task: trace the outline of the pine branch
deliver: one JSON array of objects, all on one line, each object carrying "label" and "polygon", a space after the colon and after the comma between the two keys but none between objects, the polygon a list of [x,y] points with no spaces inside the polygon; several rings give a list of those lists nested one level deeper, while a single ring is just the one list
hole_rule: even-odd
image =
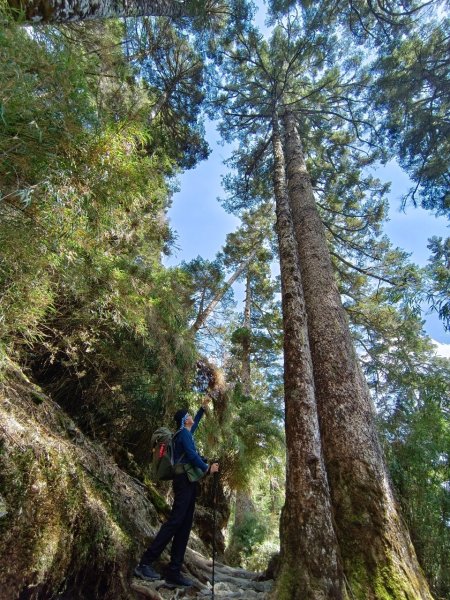
[{"label": "pine branch", "polygon": [[344,264],[354,270],[364,275],[384,282],[392,286],[398,285],[398,282],[390,280],[380,275],[378,275],[366,269],[361,268],[348,261],[334,251],[330,251],[330,254],[336,258]]}]

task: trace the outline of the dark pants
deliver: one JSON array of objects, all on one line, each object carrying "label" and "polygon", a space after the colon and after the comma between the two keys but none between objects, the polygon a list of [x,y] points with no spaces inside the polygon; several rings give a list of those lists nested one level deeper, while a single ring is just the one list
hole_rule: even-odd
[{"label": "dark pants", "polygon": [[196,499],[197,495],[198,484],[189,481],[187,475],[183,473],[175,476],[173,481],[174,501],[171,513],[168,519],[161,527],[157,535],[149,547],[142,556],[141,563],[146,564],[150,564],[158,558],[173,537],[171,551],[171,558],[169,570],[174,573],[179,573],[183,562],[185,552],[192,526]]}]

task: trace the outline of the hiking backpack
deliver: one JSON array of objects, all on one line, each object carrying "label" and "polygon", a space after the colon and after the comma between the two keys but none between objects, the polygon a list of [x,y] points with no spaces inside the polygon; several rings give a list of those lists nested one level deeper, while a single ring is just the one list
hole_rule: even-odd
[{"label": "hiking backpack", "polygon": [[174,453],[173,440],[177,433],[173,434],[171,430],[164,427],[159,427],[153,434],[151,439],[152,457],[152,478],[157,481],[160,480],[168,480],[173,479],[175,474],[174,469]]}]

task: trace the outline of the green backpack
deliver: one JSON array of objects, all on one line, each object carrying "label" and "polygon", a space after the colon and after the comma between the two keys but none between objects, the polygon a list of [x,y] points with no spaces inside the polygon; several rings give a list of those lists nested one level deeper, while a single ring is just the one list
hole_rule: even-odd
[{"label": "green backpack", "polygon": [[[171,430],[164,427],[159,427],[153,434],[151,439],[152,457],[152,478],[156,481],[173,479],[175,474],[174,454],[173,441],[178,432],[177,431],[174,435]],[[183,454],[180,460],[185,455]]]}]

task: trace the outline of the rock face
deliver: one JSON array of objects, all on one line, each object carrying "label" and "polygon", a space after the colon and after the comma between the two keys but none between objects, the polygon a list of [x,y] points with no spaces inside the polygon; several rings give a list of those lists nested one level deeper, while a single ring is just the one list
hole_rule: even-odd
[{"label": "rock face", "polygon": [[60,407],[32,383],[19,368],[11,363],[0,384],[0,600],[62,598],[78,598],[123,600],[131,597],[128,576],[140,550],[151,538],[159,524],[158,515],[146,487],[119,469],[103,448],[87,439]]},{"label": "rock face", "polygon": [[[212,570],[212,560],[206,560],[200,555],[188,550],[187,557],[187,563],[189,571],[188,576],[195,583],[191,588],[172,588],[163,581],[147,582],[134,578],[131,584],[131,589],[137,594],[137,598],[149,598],[153,600],[175,600],[180,598],[201,599],[212,598],[211,576]],[[249,600],[253,599],[262,600],[268,600],[273,584],[272,580],[261,581],[258,574],[230,567],[216,562],[215,571],[214,597],[223,600],[234,599]]]}]

